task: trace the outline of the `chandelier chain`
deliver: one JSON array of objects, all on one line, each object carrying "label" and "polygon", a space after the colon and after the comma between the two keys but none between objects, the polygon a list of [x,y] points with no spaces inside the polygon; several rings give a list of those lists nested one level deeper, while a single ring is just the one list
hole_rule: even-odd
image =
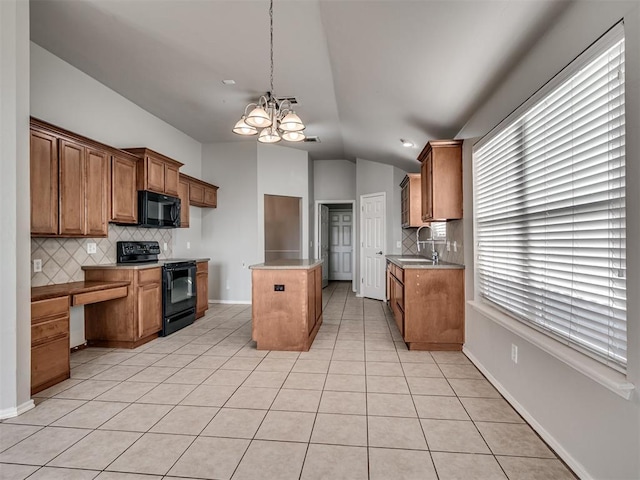
[{"label": "chandelier chain", "polygon": [[271,61],[270,70],[270,90],[272,95],[275,95],[273,86],[274,82],[273,80],[274,76],[274,64],[273,41],[273,0],[270,0],[270,7],[269,11],[270,19],[270,63]]}]

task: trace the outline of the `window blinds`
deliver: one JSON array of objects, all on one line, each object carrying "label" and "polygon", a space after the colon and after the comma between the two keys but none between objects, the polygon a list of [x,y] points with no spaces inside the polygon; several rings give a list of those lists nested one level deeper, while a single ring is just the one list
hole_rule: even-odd
[{"label": "window blinds", "polygon": [[620,23],[586,51],[474,147],[475,222],[477,289],[482,298],[524,322],[620,371],[626,370],[625,157],[624,72],[624,29]]}]

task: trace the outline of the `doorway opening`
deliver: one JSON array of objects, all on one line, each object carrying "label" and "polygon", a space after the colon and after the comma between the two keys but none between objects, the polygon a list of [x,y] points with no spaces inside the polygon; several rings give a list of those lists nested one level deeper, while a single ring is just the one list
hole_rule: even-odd
[{"label": "doorway opening", "polygon": [[322,271],[323,288],[327,286],[330,281],[351,281],[352,291],[356,292],[355,273],[355,255],[354,251],[355,237],[354,227],[355,223],[355,200],[337,201],[326,201],[320,200],[315,202],[316,248],[316,258],[323,260]]},{"label": "doorway opening", "polygon": [[300,259],[302,254],[302,225],[301,198],[264,194],[264,221],[265,243],[265,261],[271,261],[279,259]]}]

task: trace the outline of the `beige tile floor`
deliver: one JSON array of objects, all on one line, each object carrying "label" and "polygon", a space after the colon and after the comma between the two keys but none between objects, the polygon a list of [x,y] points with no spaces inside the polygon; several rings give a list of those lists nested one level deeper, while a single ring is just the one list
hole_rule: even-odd
[{"label": "beige tile floor", "polygon": [[387,307],[380,302],[354,297],[349,283],[333,283],[323,291],[324,322],[309,353],[257,351],[251,341],[250,307],[243,305],[215,305],[192,326],[131,351],[89,348],[73,354],[71,378],[37,395],[37,407],[21,416],[0,422],[0,479],[55,479],[150,480],[163,478],[340,480],[465,479],[572,479],[576,478],[461,352],[407,352]]}]

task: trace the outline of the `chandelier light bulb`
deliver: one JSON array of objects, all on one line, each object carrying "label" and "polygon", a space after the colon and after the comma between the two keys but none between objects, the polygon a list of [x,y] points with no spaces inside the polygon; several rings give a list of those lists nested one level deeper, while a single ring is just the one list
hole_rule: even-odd
[{"label": "chandelier light bulb", "polygon": [[254,135],[258,133],[258,129],[252,126],[247,125],[245,121],[246,117],[243,115],[239,121],[235,125],[232,131],[239,135],[246,135],[244,136]]},{"label": "chandelier light bulb", "polygon": [[284,116],[279,127],[282,131],[288,132],[293,131],[301,131],[305,129],[305,126],[299,116],[293,111]]},{"label": "chandelier light bulb", "polygon": [[282,139],[292,142],[299,142],[304,141],[306,137],[302,131],[287,131],[282,134]]},{"label": "chandelier light bulb", "polygon": [[245,123],[253,127],[260,128],[270,127],[272,124],[269,114],[260,106],[256,106],[249,114],[246,119]]},{"label": "chandelier light bulb", "polygon": [[258,142],[270,144],[276,143],[281,141],[281,137],[276,128],[272,127],[269,127],[262,130],[258,138]]}]

